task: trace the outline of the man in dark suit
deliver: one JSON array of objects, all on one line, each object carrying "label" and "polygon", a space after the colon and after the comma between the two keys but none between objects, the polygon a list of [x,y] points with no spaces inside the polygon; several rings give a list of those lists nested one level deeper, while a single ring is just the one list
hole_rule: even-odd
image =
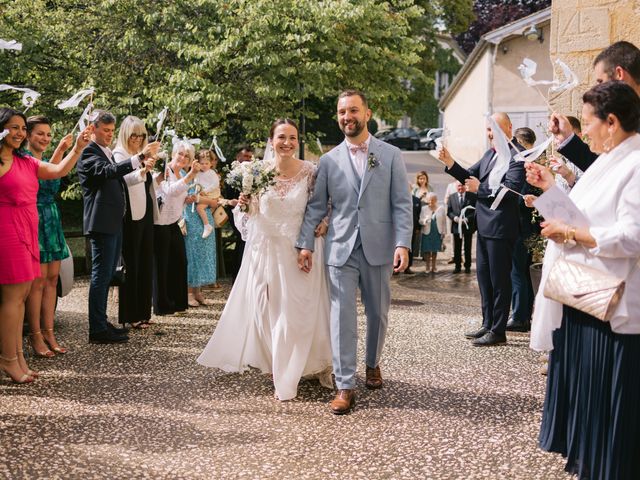
[{"label": "man in dark suit", "polygon": [[[593,63],[594,72],[597,84],[613,80],[623,81],[629,85],[640,95],[640,50],[630,42],[619,41],[604,49],[596,58]],[[573,128],[567,117],[555,113],[551,115],[549,129],[554,135],[559,146],[558,151],[579,168],[584,171],[593,163],[598,156],[590,150],[589,146],[573,133]]]},{"label": "man in dark suit", "polygon": [[[465,187],[462,183],[457,182],[457,193],[451,194],[448,199],[447,206],[447,216],[451,219],[452,225],[451,232],[453,236],[454,263],[455,265],[454,273],[460,273],[462,262],[462,248],[464,243],[464,263],[465,273],[470,273],[471,263],[472,238],[476,229],[475,220],[475,208],[477,197],[475,193],[467,192]],[[461,216],[464,209],[464,217]]]},{"label": "man in dark suit", "polygon": [[[505,195],[496,209],[492,211],[491,207],[495,199],[488,184],[490,173],[496,162],[497,154],[493,148],[489,149],[477,163],[467,169],[456,163],[446,149],[442,148],[438,157],[448,167],[444,170],[465,185],[468,192],[477,193],[476,211],[477,237],[476,267],[482,302],[483,323],[480,329],[464,334],[468,338],[472,338],[474,346],[490,346],[506,343],[505,331],[510,308],[511,296],[511,273],[513,248],[520,229],[519,210],[518,204],[519,196],[510,191],[496,193]],[[521,192],[525,179],[524,163],[513,160],[513,155],[518,152],[511,146],[511,158],[506,172],[499,183],[516,192]],[[512,127],[509,117],[504,113],[495,113],[491,116],[512,144],[517,145],[512,138]],[[493,146],[495,133],[488,122],[487,135]]]},{"label": "man in dark suit", "polygon": [[122,229],[125,210],[125,197],[122,177],[140,167],[150,170],[155,161],[152,157],[159,151],[160,142],[149,143],[141,153],[121,163],[116,163],[109,148],[112,142],[116,125],[116,118],[108,112],[99,112],[93,123],[93,141],[85,148],[77,165],[77,171],[82,189],[84,202],[83,225],[84,234],[89,236],[92,254],[92,267],[89,294],[89,343],[122,343],[128,341],[127,333],[113,327],[107,320],[106,310],[109,286],[121,254]]}]

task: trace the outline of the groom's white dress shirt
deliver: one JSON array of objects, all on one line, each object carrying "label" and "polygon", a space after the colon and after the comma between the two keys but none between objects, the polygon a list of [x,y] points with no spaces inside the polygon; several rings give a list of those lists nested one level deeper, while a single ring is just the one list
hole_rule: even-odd
[{"label": "groom's white dress shirt", "polygon": [[346,141],[349,151],[349,155],[352,163],[356,171],[362,179],[366,170],[367,154],[369,147],[371,136],[370,134],[365,141],[360,144],[366,146],[366,150],[358,149],[354,154],[351,150],[360,147],[352,143],[347,140]]}]

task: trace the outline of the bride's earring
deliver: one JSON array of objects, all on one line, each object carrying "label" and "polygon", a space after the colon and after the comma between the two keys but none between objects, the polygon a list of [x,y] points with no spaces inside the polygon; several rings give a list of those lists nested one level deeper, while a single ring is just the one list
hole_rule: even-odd
[{"label": "bride's earring", "polygon": [[613,141],[612,134],[610,134],[608,138],[604,141],[603,145],[603,149],[607,154],[613,147]]}]

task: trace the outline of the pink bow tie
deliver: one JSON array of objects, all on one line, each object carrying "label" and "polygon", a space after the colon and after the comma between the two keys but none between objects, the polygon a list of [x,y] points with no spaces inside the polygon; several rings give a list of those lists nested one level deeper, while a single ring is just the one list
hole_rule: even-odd
[{"label": "pink bow tie", "polygon": [[355,154],[359,151],[366,153],[368,149],[367,143],[363,143],[359,145],[351,145],[350,143],[349,147],[348,147],[352,155],[357,155]]}]

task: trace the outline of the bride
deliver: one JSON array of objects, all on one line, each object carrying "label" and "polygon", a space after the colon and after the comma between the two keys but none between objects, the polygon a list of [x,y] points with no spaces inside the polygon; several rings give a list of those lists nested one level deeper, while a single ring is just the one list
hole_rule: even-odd
[{"label": "bride", "polygon": [[[331,376],[331,356],[329,330],[329,296],[324,269],[315,269],[309,274],[298,269],[295,242],[302,223],[308,197],[312,188],[315,168],[312,163],[299,160],[294,157],[298,150],[298,128],[291,119],[279,119],[271,126],[270,137],[275,155],[276,183],[258,198],[251,198],[246,221],[247,241],[240,270],[216,329],[197,362],[229,372],[245,372],[249,366],[258,368],[264,373],[272,373],[276,397],[282,401],[296,398],[298,381],[303,376],[317,376],[324,387],[333,388]],[[322,256],[324,239],[317,236],[315,255]]]}]

